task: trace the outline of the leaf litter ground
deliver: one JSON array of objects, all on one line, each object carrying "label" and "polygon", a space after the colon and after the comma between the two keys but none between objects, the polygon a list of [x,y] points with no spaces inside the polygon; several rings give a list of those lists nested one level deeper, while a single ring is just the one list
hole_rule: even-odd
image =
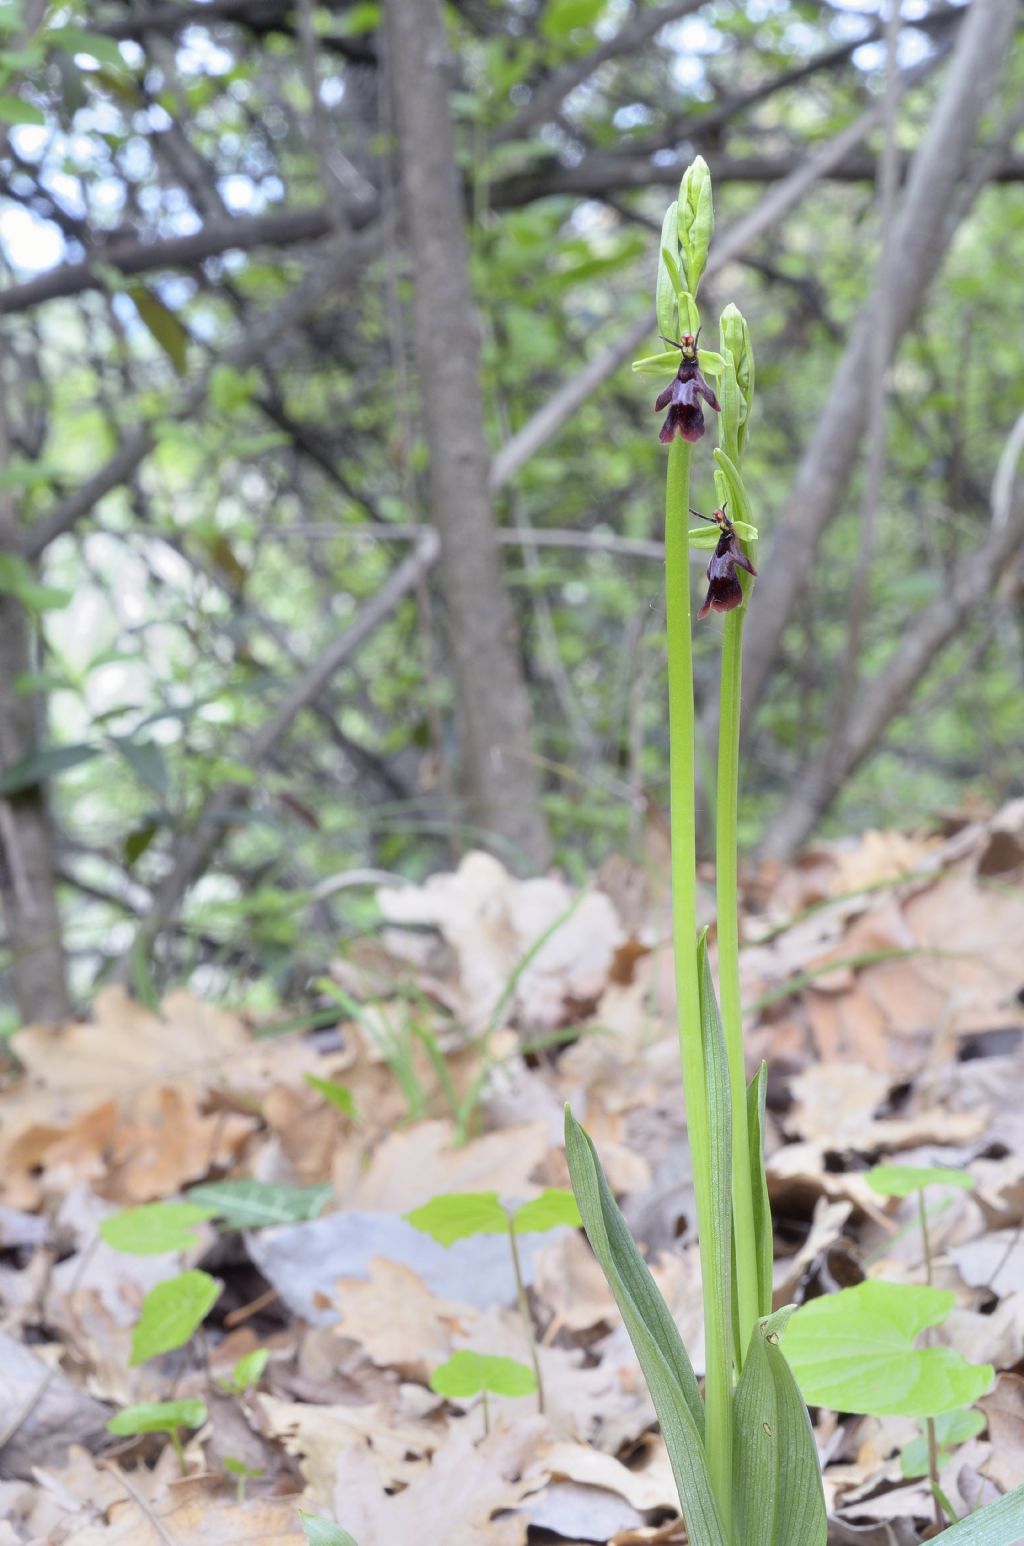
[{"label": "leaf litter ground", "polygon": [[[337,1005],[336,1025],[281,1034],[175,991],[154,1014],[112,987],[99,992],[89,1021],[19,1032],[0,1101],[0,1441],[0,1546],[303,1543],[299,1509],[339,1520],[362,1546],[585,1546],[682,1541],[670,1470],[630,1346],[582,1234],[568,1225],[518,1238],[545,1397],[489,1395],[486,1419],[480,1395],[438,1395],[430,1377],[456,1353],[478,1354],[473,1369],[530,1363],[507,1238],[496,1229],[442,1244],[404,1218],[441,1194],[490,1192],[512,1209],[568,1182],[560,1135],[565,1100],[585,1122],[700,1372],[699,1276],[675,1037],[664,854],[638,866],[612,861],[582,897],[553,879],[517,881],[487,855],[470,854],[455,873],[380,893],[381,928],[332,965],[324,1003]],[[749,1060],[769,1059],[769,1182],[776,1228],[775,1298],[778,1305],[865,1281],[923,1281],[914,1199],[878,1196],[864,1177],[873,1164],[945,1166],[971,1178],[971,1190],[945,1189],[930,1219],[936,1285],[955,1297],[938,1337],[997,1375],[979,1411],[949,1424],[942,1450],[942,1488],[961,1514],[1024,1480],[1024,801],[987,820],[954,819],[930,835],[878,833],[813,849],[792,866],[747,877],[742,966]],[[926,1480],[905,1478],[900,1455],[921,1440],[910,1419],[847,1416],[815,1409],[834,1543],[916,1543],[934,1515]],[[215,1279],[219,1297],[203,1327],[185,1346],[131,1362],[143,1300],[185,1271]],[[165,1433],[112,1438],[106,1421],[126,1405],[203,1401],[206,1422],[183,1433],[186,1475]],[[176,1249],[126,1255],[105,1219],[156,1200],[194,1204],[162,1223]]]}]

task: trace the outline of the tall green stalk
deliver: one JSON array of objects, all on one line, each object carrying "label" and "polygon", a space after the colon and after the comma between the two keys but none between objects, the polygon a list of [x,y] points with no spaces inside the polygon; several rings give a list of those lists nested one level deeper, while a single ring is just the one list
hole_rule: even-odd
[{"label": "tall green stalk", "polygon": [[695,741],[688,522],[691,445],[680,439],[672,441],[668,459],[665,530],[667,647],[669,713],[671,857],[674,953],[681,1057],[689,1139],[691,1148],[705,1312],[706,1380],[705,1395],[706,1427],[705,1444],[711,1481],[727,1537],[731,1534],[732,1494],[732,1363],[731,1284],[720,1282],[712,1229],[712,1206],[706,1087],[701,1039],[701,1019],[697,963]]},{"label": "tall green stalk", "polygon": [[733,1219],[739,1344],[736,1349],[737,1363],[741,1366],[759,1315],[754,1218],[740,991],[737,874],[738,868],[737,845],[742,657],[743,630],[746,604],[727,615],[722,651],[716,813],[716,893],[720,1006],[728,1061],[732,1112],[732,1162]]}]

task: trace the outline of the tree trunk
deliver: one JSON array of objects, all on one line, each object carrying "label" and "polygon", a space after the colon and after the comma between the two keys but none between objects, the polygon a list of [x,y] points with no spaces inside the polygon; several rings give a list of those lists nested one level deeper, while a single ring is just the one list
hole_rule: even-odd
[{"label": "tree trunk", "polygon": [[430,504],[441,544],[440,583],[447,610],[458,704],[461,771],[469,819],[503,848],[510,846],[528,868],[541,869],[549,857],[549,840],[540,802],[539,777],[532,758],[530,705],[518,657],[515,620],[504,581],[488,492],[490,457],[483,424],[479,331],[469,276],[462,193],[448,102],[449,67],[441,0],[385,0],[387,50],[405,205],[415,276],[415,341],[425,430],[430,459]]},{"label": "tree trunk", "polygon": [[[0,798],[0,878],[7,947],[11,954],[16,1007],[23,1022],[58,1022],[69,1017],[70,1008],[53,862],[53,840],[45,784],[39,783],[7,799]],[[0,594],[0,768],[6,768],[33,752],[38,744],[39,696],[16,694],[14,683],[33,668],[31,626],[25,610],[16,597]]]},{"label": "tree trunk", "polygon": [[[930,283],[935,278],[955,228],[949,214],[956,209],[955,194],[966,171],[980,116],[994,102],[999,78],[1007,59],[1018,9],[1017,0],[973,0],[963,19],[951,67],[923,141],[914,158],[892,239],[892,273],[887,276],[890,310],[889,356],[913,321]],[[803,455],[783,519],[777,525],[747,621],[743,671],[745,708],[749,714],[756,708],[776,666],[783,630],[808,585],[822,534],[838,510],[863,437],[871,392],[882,389],[873,376],[875,295],[870,295],[857,319],[811,439]]]}]

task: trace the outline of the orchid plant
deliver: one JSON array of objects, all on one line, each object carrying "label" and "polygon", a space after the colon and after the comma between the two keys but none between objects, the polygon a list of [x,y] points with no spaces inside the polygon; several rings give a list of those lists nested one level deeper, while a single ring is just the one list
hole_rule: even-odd
[{"label": "orchid plant", "polygon": [[[655,300],[658,329],[669,350],[635,362],[638,373],[676,373],[654,403],[666,415],[658,438],[668,446],[665,539],[673,926],[681,1064],[693,1169],[704,1305],[706,1372],[702,1391],[681,1337],[615,1202],[592,1141],[567,1108],[565,1144],[572,1184],[586,1231],[626,1324],[659,1417],[691,1546],[826,1546],[828,1522],[819,1461],[807,1406],[781,1342],[794,1306],[772,1311],[772,1227],[763,1160],[766,1066],[747,1085],[743,1051],[738,947],[737,842],[742,644],[745,614],[754,588],[757,533],[742,469],[754,394],[754,357],[747,323],[733,304],[721,314],[717,352],[702,347],[698,294],[714,226],[710,170],[699,156],[688,169],[663,224]],[[689,548],[711,548],[707,593],[696,620],[723,613],[716,817],[718,1001],[709,963],[706,936],[697,929],[695,849],[695,752]],[[952,1546],[1005,1546],[1024,1537],[1024,1487],[944,1531]],[[691,459],[707,432],[706,409],[715,417],[714,512],[703,515],[690,505]],[[944,1312],[916,1302],[927,1287],[864,1284],[860,1291],[911,1295],[911,1336]],[[814,1375],[806,1367],[817,1321],[809,1312],[843,1298],[837,1295],[795,1313],[804,1355],[803,1388],[814,1389]],[[863,1367],[871,1342],[854,1324],[842,1355]],[[965,1364],[955,1370],[954,1383],[991,1377]],[[912,1356],[944,1355],[943,1377],[951,1380],[951,1349],[927,1349]],[[865,1309],[874,1326],[882,1314],[872,1301]],[[862,1373],[855,1400],[872,1381]],[[870,1398],[846,1410],[871,1411]],[[688,512],[706,523],[688,529]],[[897,1312],[907,1320],[905,1297]]]}]

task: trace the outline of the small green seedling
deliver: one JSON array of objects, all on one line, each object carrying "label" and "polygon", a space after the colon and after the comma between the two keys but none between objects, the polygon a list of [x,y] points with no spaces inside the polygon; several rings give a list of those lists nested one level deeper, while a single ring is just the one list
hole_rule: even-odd
[{"label": "small green seedling", "polygon": [[354,1120],[357,1119],[355,1100],[351,1090],[342,1084],[307,1073],[304,1077],[307,1084],[321,1095],[332,1105],[344,1115]]},{"label": "small green seedling", "polygon": [[263,1468],[253,1468],[248,1466],[243,1462],[233,1457],[226,1457],[223,1462],[225,1471],[236,1479],[236,1498],[239,1504],[244,1504],[246,1496],[247,1482],[252,1479],[256,1479],[263,1475]]},{"label": "small green seedling", "polygon": [[319,1216],[333,1195],[333,1188],[328,1184],[306,1187],[271,1184],[248,1178],[200,1184],[190,1189],[188,1195],[190,1201],[207,1207],[229,1229],[250,1229],[308,1221]]},{"label": "small green seedling", "polygon": [[186,1471],[184,1453],[179,1433],[179,1428],[198,1429],[207,1421],[208,1411],[205,1403],[197,1398],[159,1403],[144,1403],[126,1408],[110,1419],[107,1424],[107,1431],[116,1436],[124,1436],[151,1433],[166,1433],[177,1455],[182,1474]]},{"label": "small green seedling", "polygon": [[433,1372],[430,1379],[430,1388],[447,1399],[469,1399],[478,1394],[482,1397],[485,1433],[490,1433],[488,1393],[511,1397],[519,1397],[531,1394],[538,1389],[537,1377],[531,1368],[510,1358],[479,1354],[469,1350],[459,1350]]},{"label": "small green seedling", "polygon": [[219,1380],[218,1384],[228,1394],[239,1396],[258,1383],[267,1365],[270,1354],[267,1348],[258,1348],[239,1358],[229,1375]]},{"label": "small green seedling", "polygon": [[212,1218],[214,1209],[197,1202],[155,1202],[117,1212],[100,1223],[99,1234],[108,1245],[121,1252],[138,1255],[156,1255],[188,1250],[198,1243],[196,1225]]},{"label": "small green seedling", "polygon": [[[933,1418],[939,1466],[945,1465],[951,1458],[955,1448],[981,1432],[986,1426],[985,1416],[980,1411],[960,1409]],[[929,1475],[930,1471],[929,1442],[927,1436],[920,1436],[906,1446],[901,1455],[901,1470],[904,1477],[909,1480]]]},{"label": "small green seedling", "polygon": [[200,1270],[192,1270],[157,1284],[145,1297],[140,1318],[133,1331],[130,1365],[135,1366],[157,1355],[180,1347],[188,1341],[208,1314],[219,1296],[222,1286],[217,1279]]},{"label": "small green seedling", "polygon": [[[974,1183],[969,1173],[945,1167],[919,1167],[882,1164],[868,1171],[865,1178],[874,1191],[883,1196],[907,1197],[916,1193],[926,1282],[930,1286],[933,1278],[933,1259],[924,1191],[928,1186],[944,1186],[969,1191]],[[928,1474],[935,1505],[935,1523],[941,1529],[945,1523],[944,1512],[954,1524],[957,1517],[939,1483],[939,1472],[943,1457],[940,1453],[939,1424],[934,1416],[928,1415],[925,1420],[925,1436],[923,1442],[927,1452],[927,1463],[922,1474]],[[958,1415],[970,1420],[972,1414],[966,1412]]]},{"label": "small green seedling", "polygon": [[955,1302],[954,1293],[925,1285],[894,1284],[870,1280],[855,1287],[815,1299],[793,1313],[786,1334],[786,1354],[806,1402],[844,1412],[928,1418],[969,1405],[990,1388],[995,1373],[990,1365],[974,1365],[949,1347],[916,1347],[916,1339],[923,1330],[942,1324]]},{"label": "small green seedling", "polygon": [[451,1193],[439,1195],[426,1204],[404,1215],[408,1222],[446,1247],[462,1239],[488,1234],[502,1234],[508,1237],[517,1292],[517,1301],[531,1356],[539,1411],[544,1413],[544,1387],[517,1241],[520,1234],[545,1232],[559,1226],[581,1227],[582,1220],[573,1193],[567,1189],[548,1188],[537,1198],[513,1210],[503,1205],[496,1192]]},{"label": "small green seedling", "polygon": [[300,1512],[300,1519],[305,1536],[311,1546],[358,1546],[353,1537],[341,1527],[322,1518],[305,1512]]}]

